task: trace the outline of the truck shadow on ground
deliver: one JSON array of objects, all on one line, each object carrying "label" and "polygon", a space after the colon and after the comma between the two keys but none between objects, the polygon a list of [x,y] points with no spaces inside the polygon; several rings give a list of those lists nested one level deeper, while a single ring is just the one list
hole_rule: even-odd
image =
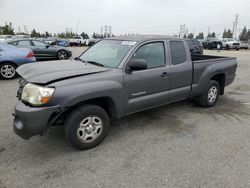
[{"label": "truck shadow on ground", "polygon": [[[135,134],[139,134],[143,131],[150,131],[161,130],[165,133],[172,134],[179,134],[184,132],[192,134],[192,132],[195,128],[196,124],[189,124],[185,123],[185,118],[190,116],[196,114],[212,117],[217,122],[220,116],[238,121],[244,121],[242,116],[246,115],[250,115],[250,111],[248,107],[239,101],[228,97],[223,95],[220,99],[215,107],[209,108],[205,108],[200,106],[196,103],[191,101],[184,101],[175,103],[133,114],[116,121],[111,125],[110,132],[106,139],[105,138],[104,144],[117,140],[121,136],[128,134],[132,131]],[[59,138],[61,141],[64,135],[61,127],[55,127],[50,129],[47,136],[43,140],[45,145],[52,141],[51,140],[59,142]]]}]

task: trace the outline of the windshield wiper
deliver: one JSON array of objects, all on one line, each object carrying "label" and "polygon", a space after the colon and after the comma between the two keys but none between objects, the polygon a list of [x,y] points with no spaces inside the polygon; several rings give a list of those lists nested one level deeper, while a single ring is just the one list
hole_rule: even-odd
[{"label": "windshield wiper", "polygon": [[104,67],[104,65],[100,63],[93,61],[87,61],[82,59],[78,57],[74,58],[74,60],[78,61],[83,61],[81,62],[86,63],[93,64],[99,66]]},{"label": "windshield wiper", "polygon": [[93,64],[99,66],[104,67],[104,65],[100,63],[93,61],[85,61],[86,63]]}]

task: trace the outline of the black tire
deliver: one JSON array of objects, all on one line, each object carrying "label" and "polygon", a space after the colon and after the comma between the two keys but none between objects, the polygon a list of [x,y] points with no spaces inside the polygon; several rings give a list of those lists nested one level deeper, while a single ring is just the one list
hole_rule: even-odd
[{"label": "black tire", "polygon": [[239,48],[236,48],[237,51],[239,51]]},{"label": "black tire", "polygon": [[[94,105],[85,105],[81,107],[80,107],[72,112],[66,120],[64,127],[66,139],[72,146],[80,150],[83,150],[92,148],[100,144],[108,133],[110,125],[110,119],[106,111],[102,108],[98,106]],[[101,119],[102,127],[100,131],[99,129],[99,135],[93,140],[92,141],[87,139],[85,140],[81,140],[81,136],[86,137],[80,134],[88,135],[87,136],[87,138],[93,138],[87,132],[89,127],[85,127],[83,132],[80,127],[85,121],[85,119],[87,119],[90,117],[95,117],[99,118],[100,121]],[[92,125],[91,125],[92,129],[92,133],[97,130],[93,129]],[[88,126],[93,123],[93,122],[88,125]],[[89,121],[91,120],[86,120]]]},{"label": "black tire", "polygon": [[[0,78],[7,80],[10,79],[14,79],[17,75],[16,70],[16,66],[12,63],[7,62],[7,63],[0,64]],[[6,68],[7,69],[10,71],[9,74],[6,72]]]},{"label": "black tire", "polygon": [[68,59],[68,53],[64,50],[59,50],[57,53],[57,59],[59,60],[63,60]]},{"label": "black tire", "polygon": [[229,46],[227,45],[226,44],[225,50],[230,50]]},{"label": "black tire", "polygon": [[[209,83],[202,96],[199,97],[199,104],[205,107],[210,107],[214,106],[217,102],[219,98],[220,90],[220,86],[218,82],[214,80],[211,80]],[[216,95],[213,101],[212,98],[214,97],[209,97],[212,95],[208,95],[214,92],[215,91],[216,91]],[[217,89],[214,89],[215,88]]]}]

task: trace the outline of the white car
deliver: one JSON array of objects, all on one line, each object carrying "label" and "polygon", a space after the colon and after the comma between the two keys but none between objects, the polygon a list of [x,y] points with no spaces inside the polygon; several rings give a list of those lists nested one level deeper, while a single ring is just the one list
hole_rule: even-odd
[{"label": "white car", "polygon": [[70,46],[81,46],[85,44],[85,39],[84,39],[80,36],[74,36],[73,39],[69,39],[69,42]]},{"label": "white car", "polygon": [[240,48],[243,49],[248,49],[249,47],[249,43],[246,41],[240,41]]},{"label": "white car", "polygon": [[13,35],[0,35],[0,42],[3,42],[9,40],[13,38]]},{"label": "white car", "polygon": [[226,49],[227,50],[234,49],[239,50],[240,48],[240,43],[234,39],[232,38],[223,38],[222,41],[222,48]]}]

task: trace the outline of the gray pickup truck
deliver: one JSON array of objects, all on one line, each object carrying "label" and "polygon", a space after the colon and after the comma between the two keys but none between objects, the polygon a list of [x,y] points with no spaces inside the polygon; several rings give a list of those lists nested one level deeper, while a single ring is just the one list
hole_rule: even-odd
[{"label": "gray pickup truck", "polygon": [[38,134],[42,135],[49,127],[58,125],[64,127],[66,137],[70,144],[79,149],[88,149],[94,147],[100,143],[108,133],[110,121],[136,112],[186,99],[196,99],[202,106],[210,107],[216,104],[219,96],[224,94],[224,88],[233,82],[237,66],[236,58],[199,55],[191,56],[188,45],[185,40],[177,38],[170,38],[163,36],[142,36],[138,35],[107,39],[100,41],[73,60],[45,62],[21,66],[17,71],[21,77],[19,89],[17,93],[19,100],[15,108],[14,119],[14,132],[22,138],[27,139]]}]

